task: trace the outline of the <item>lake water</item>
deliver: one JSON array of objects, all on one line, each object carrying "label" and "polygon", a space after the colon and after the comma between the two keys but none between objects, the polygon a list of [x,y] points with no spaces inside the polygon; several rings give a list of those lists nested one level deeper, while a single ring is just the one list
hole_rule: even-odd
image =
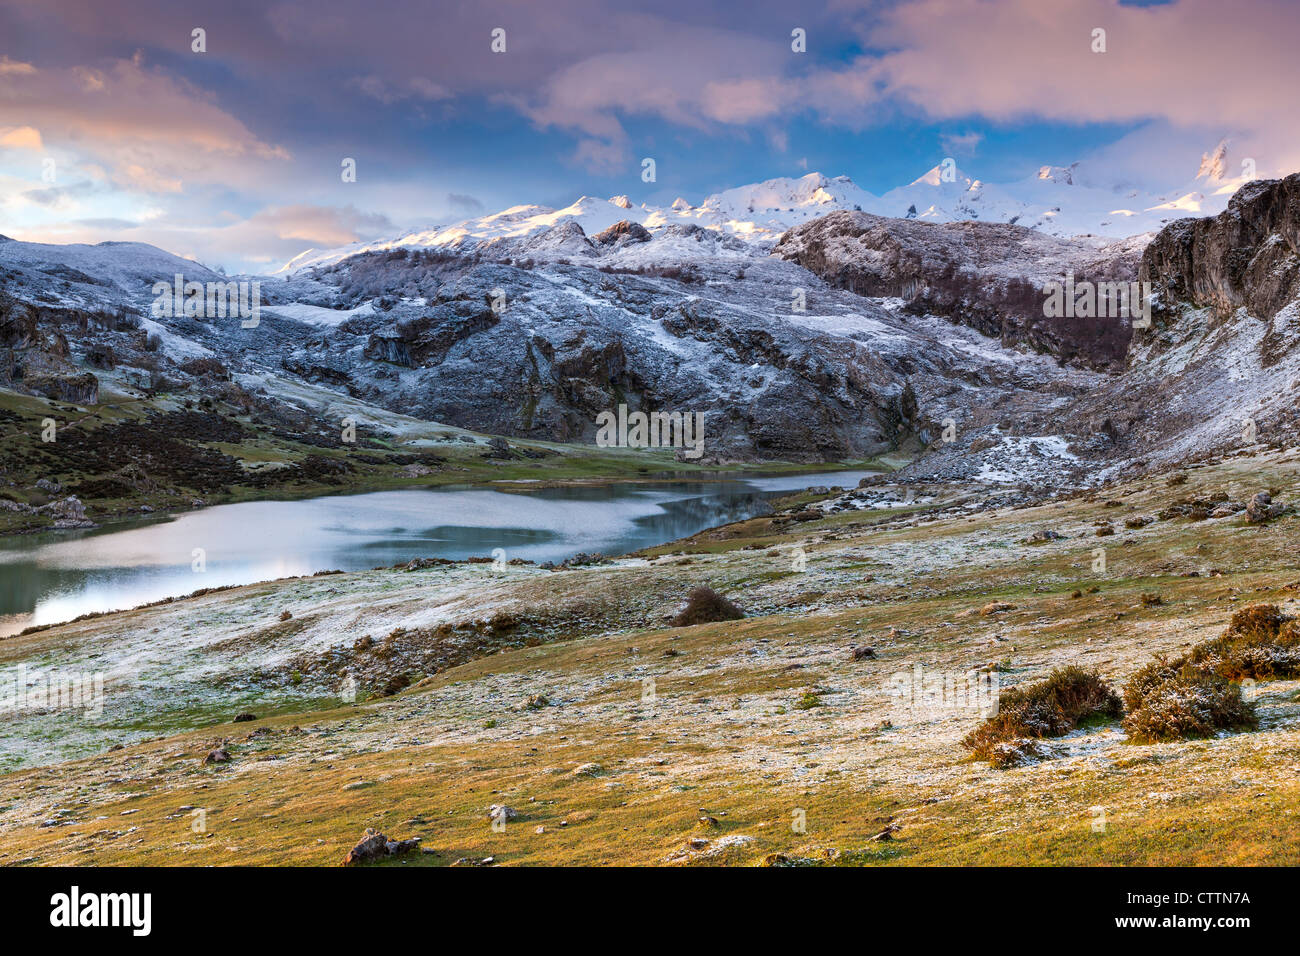
[{"label": "lake water", "polygon": [[[0,543],[0,637],[30,626],[62,622],[90,612],[127,608],[208,587],[243,584],[331,569],[356,570],[392,565],[418,557],[462,558],[491,555],[499,547],[507,560],[560,561],[582,551],[618,555],[688,536],[706,528],[759,514],[765,499],[818,484],[854,487],[867,470],[782,476],[734,476],[722,481],[684,481],[541,488],[520,493],[465,487],[394,491],[290,501],[262,501],[216,506],[170,518],[91,530],[15,537]],[[200,549],[205,571],[195,571],[196,549]]]}]

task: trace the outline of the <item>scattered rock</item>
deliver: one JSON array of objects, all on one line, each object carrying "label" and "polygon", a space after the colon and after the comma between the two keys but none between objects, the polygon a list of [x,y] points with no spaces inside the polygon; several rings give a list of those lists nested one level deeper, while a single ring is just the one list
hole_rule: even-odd
[{"label": "scattered rock", "polygon": [[894,840],[894,834],[898,833],[902,828],[901,824],[894,823],[890,823],[882,830],[870,838],[870,842],[882,842]]},{"label": "scattered rock", "polygon": [[995,614],[1007,612],[1017,609],[1017,606],[1007,602],[995,601],[987,604],[980,609],[979,614],[983,616],[989,616]]},{"label": "scattered rock", "polygon": [[344,866],[357,865],[390,856],[397,856],[414,850],[419,847],[420,837],[399,841],[390,840],[387,836],[373,828],[367,828],[362,838],[348,853],[343,862]]},{"label": "scattered rock", "polygon": [[1265,523],[1281,515],[1285,509],[1283,505],[1273,503],[1269,492],[1265,491],[1255,494],[1246,507],[1246,519],[1248,523],[1259,524]]},{"label": "scattered rock", "polygon": [[75,496],[70,496],[37,509],[38,513],[48,514],[54,518],[54,527],[62,529],[96,527],[95,523],[87,518],[83,503]]}]

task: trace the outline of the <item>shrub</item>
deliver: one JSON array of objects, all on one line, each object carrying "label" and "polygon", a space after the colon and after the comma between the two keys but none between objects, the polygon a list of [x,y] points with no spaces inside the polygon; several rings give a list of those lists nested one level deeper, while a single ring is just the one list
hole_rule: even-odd
[{"label": "shrub", "polygon": [[740,619],[745,617],[744,612],[735,604],[707,586],[699,586],[689,591],[684,608],[669,622],[672,627],[679,627],[714,622]]},{"label": "shrub", "polygon": [[1139,709],[1147,695],[1177,674],[1186,661],[1184,656],[1171,663],[1162,655],[1158,655],[1155,661],[1133,674],[1125,684],[1123,691],[1123,702],[1126,711],[1130,713]]},{"label": "shrub", "polygon": [[1207,673],[1190,663],[1173,664],[1160,660],[1135,674],[1124,690],[1130,712],[1123,722],[1123,727],[1133,742],[1148,743],[1210,736],[1223,729],[1249,729],[1258,725],[1253,706],[1242,699],[1239,686],[1211,673]]},{"label": "shrub", "polygon": [[1198,645],[1192,649],[1187,658],[1198,670],[1236,681],[1251,678],[1259,680],[1280,679],[1300,676],[1300,624],[1282,613],[1276,605],[1255,604],[1238,611],[1221,637]]},{"label": "shrub", "polygon": [[1072,730],[1083,720],[1097,716],[1113,718],[1119,716],[1121,707],[1119,697],[1097,673],[1074,666],[1055,669],[1044,680],[1012,688],[999,694],[998,713],[983,722],[961,741],[978,758],[988,760],[996,766],[1008,766],[1023,762],[1039,752],[1033,741],[1041,738],[1062,736]]},{"label": "shrub", "polygon": [[1262,604],[1252,604],[1236,612],[1230,620],[1228,632],[1244,635],[1260,635],[1275,636],[1283,623],[1291,620],[1276,605]]}]

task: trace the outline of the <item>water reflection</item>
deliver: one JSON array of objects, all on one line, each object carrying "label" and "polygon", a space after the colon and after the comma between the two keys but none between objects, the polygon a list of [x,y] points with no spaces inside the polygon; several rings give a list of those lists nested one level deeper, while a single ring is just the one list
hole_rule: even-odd
[{"label": "water reflection", "polygon": [[[465,558],[504,549],[508,558],[558,562],[579,552],[627,553],[757,514],[766,497],[824,483],[852,487],[865,472],[854,471],[777,477],[749,477],[717,482],[702,481],[537,489],[520,495],[476,487],[384,492],[293,501],[265,501],[219,506],[174,518],[94,531],[21,537],[0,544],[0,636],[34,624],[58,623],[89,612],[126,608],[207,587],[246,583],[331,569],[352,570],[391,565],[418,557]],[[204,571],[193,569],[200,557]]]}]

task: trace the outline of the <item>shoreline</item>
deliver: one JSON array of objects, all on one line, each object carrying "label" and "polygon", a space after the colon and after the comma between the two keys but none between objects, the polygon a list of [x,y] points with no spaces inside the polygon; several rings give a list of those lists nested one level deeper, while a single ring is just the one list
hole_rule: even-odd
[{"label": "shoreline", "polygon": [[908,459],[887,460],[889,455],[855,461],[804,463],[780,462],[738,463],[735,468],[714,468],[697,472],[676,471],[641,474],[527,478],[499,478],[463,480],[456,476],[439,476],[423,483],[413,483],[408,479],[393,483],[382,477],[378,480],[353,483],[345,487],[324,486],[295,489],[275,489],[273,494],[232,495],[204,501],[199,506],[156,507],[147,512],[140,510],[140,506],[109,512],[92,526],[60,528],[49,526],[19,528],[0,531],[0,551],[8,540],[34,535],[123,530],[121,526],[136,522],[147,524],[215,507],[252,502],[287,502],[395,491],[444,490],[490,490],[522,494],[530,491],[569,487],[598,487],[626,484],[735,481],[748,477],[776,477],[844,471],[869,471],[880,474],[889,474],[906,464]]},{"label": "shoreline", "polygon": [[[520,485],[513,488],[496,487],[498,482],[455,483],[361,490],[336,491],[322,495],[281,496],[219,503],[169,512],[127,517],[92,528],[31,531],[26,534],[42,533],[59,534],[63,531],[76,531],[86,538],[123,532],[166,522],[200,510],[256,502],[289,502],[374,494],[388,491],[453,490],[489,490],[522,495],[535,491],[563,487],[596,487],[639,484],[718,483],[761,477],[854,473],[870,469],[843,467],[821,472],[825,464],[797,469],[774,467],[762,470],[715,471],[696,475],[678,475],[672,478],[646,476],[624,479],[608,478],[563,480],[549,479],[535,483],[506,480],[506,484]],[[319,577],[334,574],[354,574],[369,571],[401,569],[400,563],[392,566],[348,569],[321,569],[303,574],[251,580],[202,588],[124,607],[90,611],[65,620],[29,625],[0,636],[0,642],[65,625],[113,614],[128,613],[225,590]],[[688,535],[638,547],[629,551],[605,555],[613,559],[631,557],[709,532],[715,532],[737,522],[733,520],[699,529]],[[774,491],[771,500],[807,495],[808,487]],[[438,558],[439,563],[464,564],[482,563],[486,559],[480,555],[461,558]],[[0,536],[0,551],[5,539]]]}]

